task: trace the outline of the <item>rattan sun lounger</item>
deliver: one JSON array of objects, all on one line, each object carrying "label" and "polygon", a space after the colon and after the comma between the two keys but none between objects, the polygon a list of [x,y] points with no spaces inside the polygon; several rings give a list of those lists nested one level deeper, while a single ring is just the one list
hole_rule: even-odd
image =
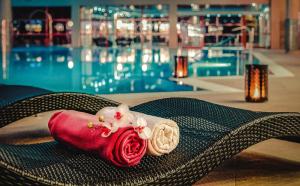
[{"label": "rattan sun lounger", "polygon": [[[28,184],[39,185],[43,184],[60,185],[64,184],[79,185],[183,185],[189,185],[200,179],[215,167],[248,147],[261,141],[271,138],[285,136],[300,136],[300,113],[277,113],[255,112],[222,106],[195,99],[183,98],[168,98],[141,104],[131,108],[132,110],[158,116],[172,119],[178,122],[181,134],[179,146],[170,154],[159,157],[145,156],[139,166],[128,168],[117,168],[92,155],[71,149],[67,149],[56,142],[28,145],[18,145],[0,144],[0,184]],[[42,112],[59,109],[72,109],[90,113],[94,113],[105,106],[114,106],[120,104],[98,96],[75,93],[52,93],[19,100],[0,108],[0,126],[3,127],[16,120]]]}]

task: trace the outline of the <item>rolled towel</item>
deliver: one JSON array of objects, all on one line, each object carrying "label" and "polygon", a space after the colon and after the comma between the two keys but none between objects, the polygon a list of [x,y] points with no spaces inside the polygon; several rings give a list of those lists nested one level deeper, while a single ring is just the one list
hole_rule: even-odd
[{"label": "rolled towel", "polygon": [[103,122],[99,122],[99,118],[96,116],[81,112],[66,110],[67,111],[56,112],[50,119],[48,125],[50,132],[54,139],[60,142],[85,151],[96,153],[102,158],[118,166],[132,166],[137,165],[145,154],[147,149],[147,141],[140,138],[138,134],[133,127],[128,127],[120,128],[112,132],[113,129]]},{"label": "rolled towel", "polygon": [[[148,144],[147,153],[151,155],[159,156],[164,154],[168,154],[176,148],[179,142],[179,128],[176,122],[172,120],[158,117],[136,112],[130,111],[131,115],[129,114],[126,115],[123,120],[123,123],[127,123],[134,122],[139,118],[144,118],[147,123],[147,127],[149,127],[151,131],[150,139],[148,140]],[[104,120],[113,120],[112,114],[118,110],[122,112],[124,106],[122,105],[118,107],[107,107],[103,108],[99,111],[95,114]]]}]

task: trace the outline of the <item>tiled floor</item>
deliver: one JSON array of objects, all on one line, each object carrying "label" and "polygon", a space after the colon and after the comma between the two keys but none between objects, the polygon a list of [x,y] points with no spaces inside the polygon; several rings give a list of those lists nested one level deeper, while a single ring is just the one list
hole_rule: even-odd
[{"label": "tiled floor", "polygon": [[[239,154],[233,159],[229,160],[195,184],[197,185],[237,185],[241,186],[252,185],[300,185],[300,143],[288,142],[274,139],[263,142],[254,146]],[[105,96],[111,99],[131,105],[134,105],[151,100],[165,97],[176,96],[182,96],[191,97],[229,106],[248,109],[258,111],[277,111],[300,112],[300,52],[295,52],[292,54],[287,55],[280,51],[263,51],[264,55],[271,58],[276,62],[294,74],[294,77],[270,77],[269,84],[269,101],[264,103],[248,103],[244,102],[244,95],[243,91],[226,91],[228,92],[216,91],[212,92],[208,91],[185,93],[152,94],[134,95],[115,95]],[[48,134],[47,127],[47,121],[51,114],[39,114],[38,117],[32,117],[24,119],[0,130],[0,141],[13,141],[16,143],[31,143],[45,141],[49,140],[49,137],[40,137]],[[224,78],[222,79],[204,79],[205,82],[215,83],[221,85],[232,87],[232,90],[243,90],[243,78]],[[35,138],[27,138],[27,136],[34,136]]]}]

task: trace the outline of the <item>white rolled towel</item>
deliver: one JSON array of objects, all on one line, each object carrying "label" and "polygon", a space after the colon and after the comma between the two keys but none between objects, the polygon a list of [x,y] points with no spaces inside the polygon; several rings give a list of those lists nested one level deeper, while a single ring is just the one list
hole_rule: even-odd
[{"label": "white rolled towel", "polygon": [[147,153],[151,155],[159,156],[164,154],[168,154],[176,148],[179,142],[179,128],[176,122],[172,120],[158,117],[145,114],[137,112],[131,111],[128,113],[126,113],[124,105],[117,107],[106,107],[101,109],[96,115],[105,120],[109,121],[113,121],[114,119],[113,113],[117,111],[125,113],[120,123],[127,126],[131,123],[135,123],[138,118],[143,118],[147,121],[147,125],[151,130],[151,136],[149,140],[148,139],[148,144]]}]

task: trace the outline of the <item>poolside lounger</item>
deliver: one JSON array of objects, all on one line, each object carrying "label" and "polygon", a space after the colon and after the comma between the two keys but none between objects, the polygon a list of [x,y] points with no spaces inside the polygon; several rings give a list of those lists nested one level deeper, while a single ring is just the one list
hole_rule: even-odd
[{"label": "poolside lounger", "polygon": [[[101,185],[189,185],[200,179],[219,164],[250,146],[266,139],[283,136],[300,136],[300,113],[277,113],[255,112],[222,106],[195,99],[183,98],[168,98],[144,103],[131,108],[132,110],[175,120],[180,127],[180,142],[178,146],[172,153],[158,157],[146,156],[138,166],[130,168],[117,168],[94,156],[80,151],[65,148],[56,142],[27,145],[20,145],[0,144],[0,184],[32,184],[36,185],[45,184]],[[95,114],[100,109],[106,106],[115,106],[119,103],[105,99],[99,96],[75,93],[48,93],[48,94],[27,98],[6,105],[0,109],[0,126],[3,127],[16,120],[42,112],[59,109],[72,109]]]}]

